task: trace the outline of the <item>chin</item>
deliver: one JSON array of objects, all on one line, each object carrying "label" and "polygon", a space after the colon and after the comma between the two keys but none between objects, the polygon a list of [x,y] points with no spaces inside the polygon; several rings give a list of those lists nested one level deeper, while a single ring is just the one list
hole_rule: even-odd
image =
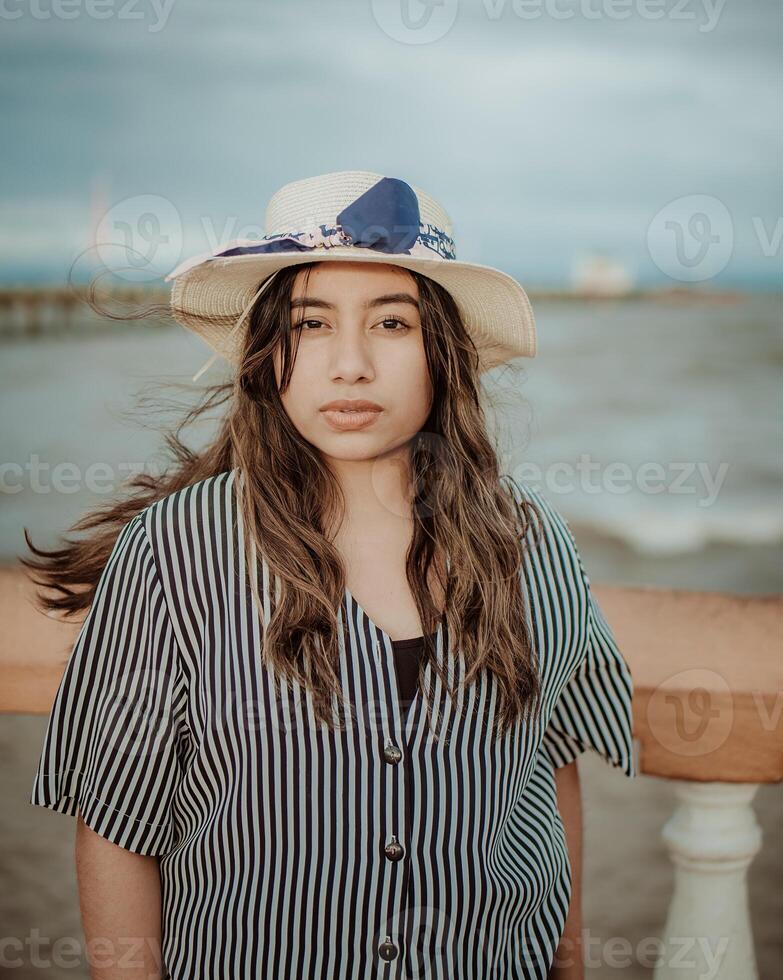
[{"label": "chin", "polygon": [[323,454],[335,459],[347,461],[357,461],[375,458],[385,452],[387,447],[376,440],[367,437],[363,438],[358,434],[352,434],[350,440],[338,438],[331,440],[322,441],[316,446]]}]

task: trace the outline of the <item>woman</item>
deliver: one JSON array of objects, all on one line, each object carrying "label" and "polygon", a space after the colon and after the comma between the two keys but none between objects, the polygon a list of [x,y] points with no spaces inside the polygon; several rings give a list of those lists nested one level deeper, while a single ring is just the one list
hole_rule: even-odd
[{"label": "woman", "polygon": [[[138,478],[133,497],[93,519],[95,537],[28,562],[61,590],[49,609],[89,609],[56,695],[31,802],[78,817],[77,856],[85,935],[109,937],[135,966],[115,976],[220,977],[581,977],[579,788],[575,760],[588,747],[634,777],[630,674],[598,606],[567,523],[540,493],[502,476],[481,408],[479,375],[486,367],[535,352],[534,322],[522,287],[500,272],[456,261],[448,218],[436,201],[401,180],[348,171],[287,184],[269,202],[265,237],[186,262],[171,274],[173,315],[236,366],[227,414],[215,441],[198,454],[174,441],[179,463],[165,478]],[[144,938],[133,951],[118,945],[128,935]]]}]

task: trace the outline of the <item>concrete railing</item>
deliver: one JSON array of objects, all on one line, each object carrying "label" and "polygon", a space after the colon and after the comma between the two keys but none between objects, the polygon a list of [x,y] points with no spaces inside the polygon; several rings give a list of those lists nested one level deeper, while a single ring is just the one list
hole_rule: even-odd
[{"label": "concrete railing", "polygon": [[[754,980],[757,976],[746,888],[746,869],[761,846],[761,835],[751,804],[759,784],[783,781],[783,597],[594,585],[595,594],[634,675],[634,727],[640,773],[677,780],[678,806],[662,830],[675,870],[675,886],[662,939],[663,947],[655,980],[685,980],[709,975],[717,980]],[[79,625],[67,624],[39,613],[32,603],[32,587],[20,568],[0,569],[0,712],[48,714]],[[681,956],[684,937],[692,938],[686,958]]]}]

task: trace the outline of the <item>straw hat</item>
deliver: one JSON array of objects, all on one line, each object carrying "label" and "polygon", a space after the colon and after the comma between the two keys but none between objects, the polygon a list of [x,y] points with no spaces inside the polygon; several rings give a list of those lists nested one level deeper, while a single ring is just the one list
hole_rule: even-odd
[{"label": "straw hat", "polygon": [[182,262],[165,279],[173,282],[170,299],[172,315],[184,326],[204,339],[216,352],[194,377],[194,381],[219,356],[238,366],[247,314],[270,281],[269,277],[282,268],[315,261],[377,262],[399,266],[422,274],[442,285],[452,296],[477,349],[481,372],[515,357],[535,357],[536,333],[533,311],[525,291],[512,277],[492,267],[457,260],[449,216],[438,202],[418,188],[399,179],[363,171],[334,172],[287,183],[275,192],[267,205],[263,238],[237,240]]}]

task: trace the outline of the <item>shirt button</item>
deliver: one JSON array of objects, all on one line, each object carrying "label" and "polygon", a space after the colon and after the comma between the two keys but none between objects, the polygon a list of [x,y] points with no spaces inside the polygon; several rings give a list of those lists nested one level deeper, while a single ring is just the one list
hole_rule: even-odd
[{"label": "shirt button", "polygon": [[381,958],[386,961],[390,961],[397,957],[398,949],[391,941],[391,937],[387,935],[384,942],[380,946],[378,951]]},{"label": "shirt button", "polygon": [[383,751],[385,761],[391,764],[396,764],[400,762],[402,758],[402,751],[390,740],[388,740]]},{"label": "shirt button", "polygon": [[384,849],[386,857],[390,860],[397,861],[401,860],[404,855],[404,850],[396,837],[392,837],[392,840]]}]

